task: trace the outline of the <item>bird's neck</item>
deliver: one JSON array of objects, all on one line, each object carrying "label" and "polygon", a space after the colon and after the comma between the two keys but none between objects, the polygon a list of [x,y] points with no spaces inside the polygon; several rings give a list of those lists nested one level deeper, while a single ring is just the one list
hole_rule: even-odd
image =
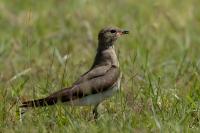
[{"label": "bird's neck", "polygon": [[104,50],[108,49],[114,45],[114,42],[105,42],[101,40],[102,41],[99,41],[98,45],[97,52],[100,52]]},{"label": "bird's neck", "polygon": [[113,45],[106,45],[104,48],[104,45],[99,45],[97,51],[97,52],[93,65],[93,67],[100,65],[112,65],[118,67],[119,67],[119,64],[118,59],[116,54],[115,49]]}]

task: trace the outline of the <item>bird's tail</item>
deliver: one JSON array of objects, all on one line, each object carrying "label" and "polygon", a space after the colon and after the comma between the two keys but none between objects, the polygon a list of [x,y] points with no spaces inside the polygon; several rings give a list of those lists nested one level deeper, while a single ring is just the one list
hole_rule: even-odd
[{"label": "bird's tail", "polygon": [[70,91],[72,87],[68,87],[70,88],[65,88],[58,91],[52,94],[45,98],[35,100],[31,100],[22,102],[22,104],[18,107],[22,108],[35,107],[41,107],[45,106],[52,105],[56,104],[58,101],[65,102],[70,100],[72,96],[71,97],[71,93]]},{"label": "bird's tail", "polygon": [[51,105],[53,105],[57,103],[58,99],[57,97],[50,97],[52,98],[48,97],[47,98],[37,99],[38,100],[33,100],[22,102],[22,105],[18,106],[21,108],[32,107],[41,107]]}]

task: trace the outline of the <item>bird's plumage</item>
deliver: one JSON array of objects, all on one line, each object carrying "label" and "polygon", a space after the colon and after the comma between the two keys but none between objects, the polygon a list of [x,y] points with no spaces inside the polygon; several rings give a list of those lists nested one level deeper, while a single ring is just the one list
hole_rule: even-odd
[{"label": "bird's plumage", "polygon": [[113,66],[103,74],[81,82],[73,85],[73,86],[69,88],[65,88],[56,92],[45,98],[31,101],[23,102],[24,103],[20,106],[23,107],[37,107],[41,106],[52,105],[58,102],[73,102],[73,100],[80,99],[84,97],[106,91],[113,86],[116,82],[117,81],[120,74],[120,72],[118,68],[114,66]]},{"label": "bird's plumage", "polygon": [[66,103],[73,105],[82,105],[97,104],[99,103],[106,98],[111,96],[113,92],[117,90],[119,88],[120,80],[120,73],[119,64],[115,51],[114,47],[114,43],[121,33],[122,34],[128,34],[123,31],[117,28],[106,28],[102,30],[101,30],[98,37],[99,42],[97,50],[97,53],[93,63],[92,67],[76,81],[73,83],[71,87],[65,88],[54,93],[53,93],[46,97],[41,99],[36,100],[24,101],[20,107],[38,107],[42,106],[53,105],[59,102]]},{"label": "bird's plumage", "polygon": [[[52,105],[58,102],[58,101],[62,102],[66,102],[75,100],[76,99],[80,99],[86,96],[100,92],[106,91],[108,89],[117,81],[120,74],[120,71],[117,62],[113,60],[117,59],[115,55],[114,57],[112,52],[109,58],[109,53],[107,59],[100,61],[102,62],[95,63],[99,65],[94,65],[89,71],[84,74],[69,88],[65,88],[56,92],[45,98],[31,101],[24,102],[21,106],[22,107],[33,107],[33,106],[37,107],[41,106]],[[98,57],[101,58],[106,58],[104,54],[102,54],[103,57]]]}]

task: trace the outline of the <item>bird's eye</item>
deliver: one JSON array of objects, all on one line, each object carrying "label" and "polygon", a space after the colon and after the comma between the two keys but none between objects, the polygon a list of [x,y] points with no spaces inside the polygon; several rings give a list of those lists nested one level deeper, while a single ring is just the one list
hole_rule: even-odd
[{"label": "bird's eye", "polygon": [[112,30],[109,32],[113,33],[116,33],[116,30]]}]

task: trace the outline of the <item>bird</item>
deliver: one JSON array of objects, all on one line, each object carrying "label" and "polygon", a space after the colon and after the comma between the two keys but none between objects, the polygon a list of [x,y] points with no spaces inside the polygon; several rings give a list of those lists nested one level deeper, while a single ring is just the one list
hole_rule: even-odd
[{"label": "bird", "polygon": [[[106,27],[101,29],[98,35],[98,45],[95,58],[89,70],[82,75],[69,87],[65,88],[53,93],[46,97],[40,99],[24,101],[19,107],[21,109],[25,109],[37,107],[41,107],[53,105],[59,103],[65,103],[68,105],[76,106],[95,105],[92,112],[95,119],[98,118],[98,114],[97,109],[99,104],[106,99],[112,96],[120,89],[120,85],[122,74],[119,67],[119,63],[118,58],[116,54],[114,46],[117,39],[123,35],[129,34],[129,30],[125,30],[115,27]],[[22,115],[25,112],[21,112]]]}]

